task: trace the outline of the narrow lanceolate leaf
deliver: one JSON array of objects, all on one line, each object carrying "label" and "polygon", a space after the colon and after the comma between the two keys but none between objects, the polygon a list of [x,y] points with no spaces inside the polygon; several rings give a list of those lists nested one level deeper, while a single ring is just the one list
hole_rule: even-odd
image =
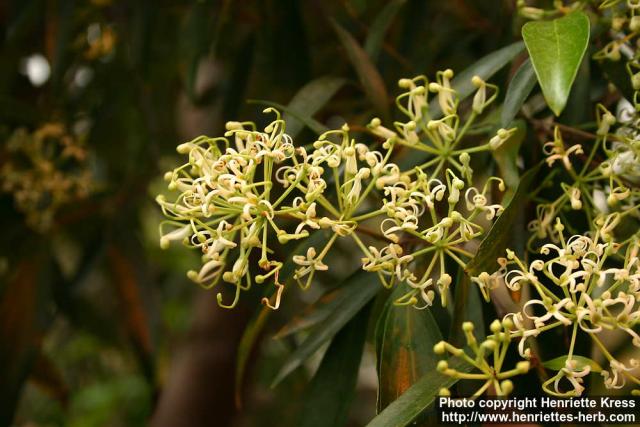
[{"label": "narrow lanceolate leaf", "polygon": [[550,21],[539,21],[526,23],[522,29],[522,34],[545,99],[552,111],[558,116],[564,109],[579,67],[588,45],[590,25],[587,15],[582,12],[578,11],[561,18]]},{"label": "narrow lanceolate leaf", "polygon": [[433,352],[433,346],[443,339],[438,326],[429,309],[420,310],[407,306],[394,306],[393,302],[407,291],[407,285],[403,284],[397,287],[389,298],[380,325],[381,329],[377,337],[381,342],[376,344],[378,361],[377,365],[379,382],[378,397],[378,411],[382,410],[401,395],[423,376],[434,369],[439,359]]},{"label": "narrow lanceolate leaf", "polygon": [[274,380],[272,386],[276,386],[280,382],[292,372],[300,366],[311,356],[325,343],[329,340],[350,320],[379,292],[382,286],[375,276],[361,270],[352,275],[343,282],[340,286],[345,287],[354,287],[354,296],[350,299],[341,301],[336,307],[335,311],[322,322],[310,331],[309,335],[293,353],[287,359]]},{"label": "narrow lanceolate leaf", "polygon": [[530,60],[526,60],[518,69],[512,79],[508,86],[502,110],[501,121],[501,126],[505,128],[510,125],[529,95],[537,82],[535,72],[531,64]]},{"label": "narrow lanceolate leaf", "polygon": [[316,301],[305,309],[300,314],[295,316],[274,335],[274,339],[280,339],[310,328],[326,320],[336,309],[341,303],[341,301],[353,298],[359,290],[357,287],[346,287],[339,286],[329,290]]},{"label": "narrow lanceolate leaf", "polygon": [[406,2],[406,0],[390,0],[387,4],[376,17],[371,25],[365,44],[364,49],[371,59],[375,61],[380,53],[384,40],[385,35],[394,18],[401,8]]},{"label": "narrow lanceolate leaf", "polygon": [[370,101],[379,114],[385,118],[389,116],[388,111],[388,95],[382,78],[368,55],[348,31],[344,30],[337,22],[331,21],[334,29],[346,51],[348,57],[357,74],[365,92]]},{"label": "narrow lanceolate leaf", "polygon": [[[441,388],[448,388],[455,384],[458,380],[440,373],[434,370],[421,377],[421,378],[403,394],[396,400],[390,404],[367,425],[367,427],[403,427],[409,425],[419,416],[424,412],[430,409],[436,398]],[[461,372],[467,372],[471,370],[471,366],[457,359],[449,359],[448,363],[450,367]]]},{"label": "narrow lanceolate leaf", "polygon": [[[265,305],[263,305],[254,314],[245,328],[238,347],[238,351],[236,359],[235,384],[235,402],[237,407],[240,408],[242,403],[242,389],[248,361],[252,351],[256,344],[266,324],[269,316],[274,311]],[[302,241],[294,251],[292,251],[292,255],[305,253],[310,246],[321,247],[330,239],[330,233],[325,230],[314,231],[307,239]],[[294,282],[293,275],[296,265],[290,256],[284,264],[280,273],[280,281],[288,287]],[[264,290],[264,297],[271,298],[277,288],[272,284]]]},{"label": "narrow lanceolate leaf", "polygon": [[252,104],[256,104],[269,106],[277,109],[285,113],[289,117],[294,117],[297,121],[302,123],[316,134],[319,135],[325,132],[329,129],[321,123],[311,117],[307,117],[300,115],[297,111],[293,110],[287,106],[276,102],[261,100],[249,99],[246,103]]},{"label": "narrow lanceolate leaf", "polygon": [[[312,81],[300,89],[292,99],[288,105],[284,117],[286,125],[286,133],[294,138],[306,125],[305,121],[309,119],[324,106],[345,83],[344,78],[325,76]],[[302,120],[297,117],[306,119]]]},{"label": "narrow lanceolate leaf", "polygon": [[519,213],[527,201],[529,189],[540,167],[540,163],[523,175],[514,196],[495,222],[481,243],[474,258],[467,265],[466,270],[469,275],[476,276],[484,271],[491,272],[497,270],[497,259],[503,256],[508,245],[513,231],[512,230]]},{"label": "narrow lanceolate leaf", "polygon": [[[598,363],[591,359],[583,356],[574,355],[570,358],[576,363],[576,367],[579,371],[583,369],[587,366],[590,366],[592,372],[598,373],[602,371],[602,367]],[[548,361],[543,362],[544,367],[551,370],[558,371],[565,367],[568,356],[564,355]]]},{"label": "narrow lanceolate leaf", "polygon": [[[521,42],[516,42],[487,55],[470,66],[452,79],[452,86],[458,93],[460,100],[463,100],[474,92],[476,88],[470,80],[476,75],[485,80],[489,79],[524,50],[524,44]],[[441,113],[439,105],[436,97],[434,97],[429,106],[432,116],[437,118]]]},{"label": "narrow lanceolate leaf", "polygon": [[318,427],[333,426],[337,427],[345,425],[348,420],[349,409],[355,394],[355,389],[366,336],[366,332],[370,305],[363,309],[339,331],[332,341],[325,354],[319,367],[304,396],[304,403],[300,420],[298,424],[301,427]]}]

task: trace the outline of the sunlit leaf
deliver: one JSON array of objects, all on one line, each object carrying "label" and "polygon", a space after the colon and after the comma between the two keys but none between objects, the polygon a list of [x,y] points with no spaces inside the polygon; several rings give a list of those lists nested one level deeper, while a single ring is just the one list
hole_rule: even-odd
[{"label": "sunlit leaf", "polygon": [[536,21],[525,24],[522,29],[522,34],[545,99],[551,109],[556,115],[560,115],[566,104],[579,67],[588,45],[590,26],[589,18],[582,11],[576,11],[564,17],[549,21]]},{"label": "sunlit leaf", "polygon": [[347,300],[342,300],[336,306],[335,310],[320,324],[311,330],[307,338],[294,351],[287,359],[273,381],[272,386],[276,386],[280,382],[317,351],[320,347],[330,339],[363,307],[379,292],[382,286],[376,276],[364,271],[359,270],[344,281],[340,286],[345,287],[355,287],[354,297]]},{"label": "sunlit leaf", "polygon": [[504,129],[509,125],[517,114],[531,92],[535,86],[537,81],[534,69],[531,64],[530,60],[526,60],[518,69],[510,82],[505,96],[505,100],[502,108],[501,125]]},{"label": "sunlit leaf", "polygon": [[331,342],[314,377],[309,385],[304,397],[304,404],[299,424],[300,427],[309,427],[340,426],[345,425],[348,420],[348,412],[353,399],[366,336],[367,325],[370,311],[366,306],[338,332]]}]

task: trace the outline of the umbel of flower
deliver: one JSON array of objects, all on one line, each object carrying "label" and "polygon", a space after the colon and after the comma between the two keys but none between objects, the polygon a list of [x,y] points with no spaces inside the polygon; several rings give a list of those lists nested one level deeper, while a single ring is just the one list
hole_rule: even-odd
[{"label": "umbel of flower", "polygon": [[[229,308],[236,305],[241,291],[249,289],[253,280],[259,284],[272,277],[279,288],[276,301],[277,306],[282,286],[278,281],[278,273],[283,264],[271,258],[274,235],[281,244],[309,236],[309,229],[333,226],[333,222],[317,218],[315,212],[316,200],[326,186],[318,167],[311,162],[304,148],[296,148],[285,131],[285,124],[276,110],[265,109],[276,115],[276,119],[265,127],[263,131],[258,131],[253,123],[228,122],[226,136],[215,138],[201,137],[177,147],[178,153],[188,155],[188,162],[166,174],[169,191],[177,195],[170,200],[161,195],[156,198],[168,220],[160,224],[161,246],[166,249],[173,240],[201,250],[203,263],[200,269],[188,271],[188,277],[205,288],[211,288],[221,280],[234,286],[234,296],[230,303],[223,302],[223,293],[217,293],[219,305]],[[252,278],[249,272],[249,258],[254,251],[259,254],[259,267],[265,272]],[[288,233],[278,225],[283,218],[300,221],[294,232]],[[284,188],[274,197],[273,185],[280,181]],[[290,206],[284,206],[288,200],[294,200]]]},{"label": "umbel of flower", "polygon": [[[392,286],[395,282],[406,281],[412,289],[395,302],[400,305],[411,305],[417,308],[426,308],[432,304],[437,287],[443,307],[446,303],[452,278],[445,270],[445,259],[451,259],[464,268],[473,255],[463,247],[466,243],[482,235],[485,231],[479,220],[493,220],[503,209],[500,204],[490,204],[488,195],[492,182],[496,182],[500,190],[504,191],[504,185],[501,179],[493,177],[488,180],[481,191],[473,187],[466,187],[465,182],[448,169],[444,182],[436,178],[430,178],[418,168],[414,180],[408,183],[400,182],[383,187],[385,196],[383,209],[388,217],[381,222],[381,233],[392,242],[381,249],[369,247],[370,254],[362,259],[364,270],[382,273],[387,286]],[[399,243],[410,241],[415,250],[408,254]]]},{"label": "umbel of flower", "polygon": [[[559,239],[559,244],[547,243],[539,250],[545,259],[536,259],[527,264],[512,251],[508,250],[506,258],[499,260],[501,269],[491,275],[484,273],[473,279],[481,288],[486,298],[489,294],[486,287],[496,288],[491,284],[504,283],[511,291],[519,291],[525,286],[530,287],[535,296],[523,304],[521,311],[507,314],[502,321],[509,321],[509,336],[519,341],[518,350],[522,357],[532,358],[532,351],[527,341],[557,328],[566,328],[571,338],[569,344],[565,366],[543,384],[543,390],[550,394],[558,396],[579,396],[584,390],[583,380],[592,368],[575,358],[577,334],[585,334],[603,354],[610,366],[610,372],[603,371],[604,385],[608,388],[619,388],[628,382],[638,387],[640,383],[638,372],[632,370],[638,363],[635,359],[620,360],[612,355],[604,343],[612,331],[627,333],[634,347],[640,348],[640,336],[637,331],[640,321],[640,263],[638,257],[640,250],[639,236],[633,236],[622,243],[616,243],[613,239],[614,230],[622,214],[616,213],[596,220],[594,226],[596,231],[592,234],[571,236],[568,240],[564,238],[564,227],[558,219],[555,226]],[[622,246],[627,246],[623,256],[618,255]]]},{"label": "umbel of flower", "polygon": [[[477,89],[473,98],[471,112],[462,123],[459,110],[459,95],[451,82],[454,75],[452,70],[448,69],[437,73],[435,82],[429,82],[425,76],[418,76],[412,79],[401,79],[398,86],[405,91],[396,98],[396,106],[408,118],[406,122],[400,121],[394,122],[394,130],[384,126],[379,118],[372,119],[368,126],[372,133],[395,144],[422,152],[429,159],[417,168],[428,172],[433,178],[442,178],[447,169],[451,169],[458,175],[466,179],[468,184],[471,184],[472,171],[469,165],[470,154],[498,149],[517,129],[501,129],[485,143],[471,148],[462,147],[464,137],[475,121],[497,98],[498,90],[497,86],[487,83],[478,76],[473,76],[471,82]],[[428,93],[433,93],[437,98],[438,111],[429,111]]]},{"label": "umbel of flower", "polygon": [[[627,125],[621,126],[614,131],[613,127],[616,123],[616,118],[603,105],[597,105],[597,138],[594,144],[585,145],[590,151],[585,153],[581,144],[568,145],[564,140],[558,126],[554,131],[554,140],[544,143],[543,148],[548,166],[553,166],[560,160],[564,170],[553,169],[543,181],[540,187],[559,185],[561,192],[553,192],[555,199],[551,201],[541,200],[536,209],[536,219],[529,224],[529,230],[533,232],[529,241],[530,245],[536,239],[544,239],[548,237],[554,242],[558,242],[558,236],[553,227],[556,218],[562,217],[568,209],[582,213],[590,224],[596,216],[616,210],[622,212],[634,212],[636,216],[640,195],[637,185],[640,181],[640,146],[637,142],[640,138],[633,120]],[[604,158],[598,165],[599,158]]]},{"label": "umbel of flower", "polygon": [[[445,375],[458,379],[480,380],[481,384],[472,397],[479,397],[488,390],[492,389],[497,396],[508,396],[513,390],[514,386],[510,378],[528,373],[531,364],[527,361],[518,362],[513,369],[505,369],[504,364],[511,339],[509,330],[514,326],[508,318],[501,322],[496,319],[490,326],[491,334],[483,342],[478,342],[474,334],[474,325],[470,322],[464,322],[462,327],[468,350],[458,348],[447,342],[441,341],[434,346],[434,351],[438,356],[447,353],[468,363],[474,368],[474,372],[461,372],[451,368],[446,360],[441,360],[437,366],[437,370]],[[441,388],[440,395],[449,395],[449,391]]]}]

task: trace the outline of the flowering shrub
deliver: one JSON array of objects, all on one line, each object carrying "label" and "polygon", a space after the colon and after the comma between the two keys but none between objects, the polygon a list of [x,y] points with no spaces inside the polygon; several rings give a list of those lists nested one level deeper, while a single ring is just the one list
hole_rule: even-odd
[{"label": "flowering shrub", "polygon": [[[507,396],[536,371],[539,389],[553,396],[581,396],[594,381],[589,374],[600,373],[603,387],[639,393],[640,276],[638,272],[640,184],[638,126],[640,66],[634,41],[640,30],[637,1],[557,2],[548,11],[523,0],[517,2],[518,12],[527,21],[522,32],[531,61],[522,62],[508,89],[501,111],[495,108],[502,95],[486,65],[511,51],[520,52],[521,44],[508,47],[456,78],[450,69],[437,72],[433,81],[425,76],[400,79],[393,123],[374,116],[364,128],[355,123],[322,132],[312,141],[291,138],[278,109],[265,109],[276,118],[261,130],[252,122],[228,122],[224,137],[200,137],[177,148],[189,161],[165,175],[170,195],[156,198],[167,219],[160,227],[162,248],[177,241],[202,252],[202,265],[186,275],[205,288],[219,287],[218,304],[232,308],[254,283],[268,285],[261,302],[269,309],[279,309],[284,289],[294,280],[306,291],[318,276],[332,270],[330,253],[340,246],[361,251],[348,259],[371,277],[369,287],[391,288],[377,327],[384,344],[386,323],[396,309],[446,313],[456,331],[433,343],[433,356],[445,357],[430,368],[448,381],[470,380],[479,385],[473,395]],[[544,109],[543,99],[557,116],[566,108],[570,90],[587,48],[591,22],[611,27],[597,41],[602,47],[591,57],[595,62],[622,62],[628,81],[612,83],[633,88],[631,95],[617,93],[616,104],[606,97],[593,105],[595,122],[573,127],[551,117],[537,118]],[[482,314],[466,320],[476,291],[497,314],[485,335]],[[518,209],[529,202],[532,207],[529,222],[512,236],[519,217]],[[557,52],[545,47],[549,19],[559,35]],[[560,354],[538,343],[566,336]],[[631,343],[627,355],[614,355],[609,342]],[[302,362],[296,352],[277,378],[276,382]],[[329,237],[321,243],[304,244],[316,230],[325,230]],[[430,384],[429,393],[452,394],[443,379],[437,389]],[[542,96],[525,103],[537,80],[542,88]],[[526,121],[537,129],[536,137],[524,140]],[[540,159],[538,164],[516,153],[525,142],[530,157]],[[234,296],[229,304],[223,295],[230,284]],[[302,343],[299,352],[317,350]],[[525,120],[513,121],[520,108]],[[379,376],[383,376],[383,359],[378,361]],[[298,249],[289,249],[292,240],[299,243]],[[277,256],[284,252],[292,253],[288,259]],[[294,266],[285,276],[286,262]],[[311,317],[311,326],[323,321]],[[591,358],[600,358],[604,368]]]}]

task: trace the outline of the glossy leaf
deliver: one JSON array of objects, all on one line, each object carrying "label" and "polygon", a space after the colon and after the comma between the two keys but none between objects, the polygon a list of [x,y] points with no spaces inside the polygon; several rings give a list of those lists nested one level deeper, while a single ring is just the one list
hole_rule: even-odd
[{"label": "glossy leaf", "polygon": [[[456,383],[458,379],[443,375],[435,370],[432,370],[421,378],[403,394],[396,400],[390,404],[371,421],[367,425],[367,427],[401,427],[409,425],[419,416],[424,412],[428,410],[434,402],[441,388],[446,387],[450,387]],[[462,372],[467,372],[471,370],[471,366],[457,359],[449,359],[448,363],[450,367]]]},{"label": "glossy leaf", "polygon": [[[312,81],[300,89],[292,99],[288,105],[284,117],[286,124],[286,133],[294,137],[303,129],[307,121],[331,99],[335,94],[345,83],[344,79],[336,77],[325,76]],[[299,119],[299,117],[304,118],[304,121]]]},{"label": "glossy leaf", "polygon": [[385,85],[383,80],[368,54],[364,50],[348,31],[344,30],[336,21],[331,21],[334,29],[338,37],[346,52],[348,57],[358,76],[364,90],[371,103],[379,114],[385,118],[389,116],[388,107],[388,97]]},{"label": "glossy leaf", "polygon": [[549,21],[539,21],[526,23],[522,29],[522,34],[545,99],[550,108],[556,115],[560,115],[566,105],[569,94],[588,44],[590,27],[589,18],[583,12],[577,11],[564,17]]},{"label": "glossy leaf", "polygon": [[379,386],[378,393],[378,411],[382,410],[401,395],[425,374],[434,370],[439,358],[433,352],[433,346],[443,339],[438,326],[429,309],[419,310],[409,306],[396,306],[392,303],[407,291],[407,285],[403,284],[397,287],[387,301],[387,306],[384,311],[384,317],[380,320],[382,329],[378,336],[380,343],[376,343],[378,362],[377,361]]},{"label": "glossy leaf", "polygon": [[[269,317],[273,310],[263,304],[254,314],[245,328],[239,344],[236,360],[235,383],[235,401],[237,408],[241,407],[242,399],[242,389],[248,360],[254,347],[264,328]],[[322,246],[330,239],[330,233],[324,230],[313,232],[306,240],[305,238],[291,254],[305,253],[309,247],[313,246],[318,247]],[[285,289],[293,283],[293,272],[297,266],[290,256],[283,266],[280,275],[281,281],[286,285]],[[275,291],[275,286],[272,284],[264,290],[264,297],[270,298]]]},{"label": "glossy leaf", "polygon": [[288,357],[272,383],[272,387],[276,386],[280,382],[292,372],[300,366],[311,356],[325,343],[329,340],[371,300],[380,290],[382,286],[376,276],[362,270],[359,270],[344,281],[340,286],[345,287],[353,287],[355,296],[347,300],[342,300],[336,305],[336,309],[326,318],[324,322],[311,330],[308,336],[292,354]]},{"label": "glossy leaf", "polygon": [[[591,359],[583,356],[573,355],[571,359],[575,361],[577,365],[576,369],[581,370],[587,366],[591,366],[591,372],[598,373],[602,371],[602,367],[598,363]],[[558,371],[565,367],[568,356],[564,355],[553,359],[548,361],[542,362],[544,367],[551,370]]]},{"label": "glossy leaf", "polygon": [[[475,91],[475,87],[470,80],[476,75],[485,80],[489,79],[524,50],[524,44],[521,42],[516,42],[487,55],[470,66],[452,79],[452,86],[458,93],[460,100],[464,99]],[[440,108],[437,99],[434,97],[431,101],[429,106],[432,116],[436,117],[441,114]]]},{"label": "glossy leaf", "polygon": [[304,404],[299,424],[300,427],[315,427],[334,426],[338,427],[346,424],[350,407],[355,393],[355,389],[366,336],[367,325],[370,311],[366,306],[336,334],[326,352],[318,369],[309,385],[304,397]]},{"label": "glossy leaf", "polygon": [[503,256],[512,234],[511,230],[518,216],[519,212],[524,206],[527,200],[530,187],[540,167],[540,163],[523,175],[515,194],[508,205],[495,222],[481,243],[474,258],[467,265],[466,270],[468,274],[475,276],[484,271],[490,272],[496,270],[497,266],[497,258]]},{"label": "glossy leaf", "polygon": [[392,23],[395,17],[401,8],[406,2],[406,0],[391,0],[386,5],[375,18],[370,28],[365,44],[364,49],[372,60],[376,60],[380,52],[382,46],[384,42],[384,38],[388,29]]},{"label": "glossy leaf", "polygon": [[505,100],[502,108],[501,121],[501,126],[506,129],[515,117],[533,89],[537,81],[534,69],[531,64],[530,60],[526,60],[518,69],[510,82],[505,96]]}]

